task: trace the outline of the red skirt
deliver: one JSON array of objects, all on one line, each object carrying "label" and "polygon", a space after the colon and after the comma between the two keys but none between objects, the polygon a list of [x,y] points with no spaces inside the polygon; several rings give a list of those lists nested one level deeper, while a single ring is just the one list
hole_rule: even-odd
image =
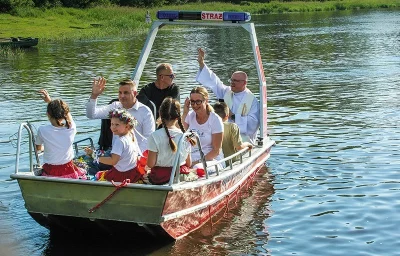
[{"label": "red skirt", "polygon": [[42,171],[42,176],[49,176],[65,178],[80,179],[87,179],[86,175],[86,171],[81,168],[77,167],[72,161],[68,162],[68,163],[60,165],[55,165],[47,164],[47,163],[42,166],[43,172]]},{"label": "red skirt", "polygon": [[115,167],[112,167],[110,170],[106,171],[103,178],[109,181],[122,182],[126,179],[130,179],[130,183],[135,183],[142,179],[143,178],[143,174],[142,174],[138,171],[137,167],[135,167],[129,171],[123,172],[118,171]]},{"label": "red skirt", "polygon": [[[161,185],[165,184],[169,182],[172,170],[172,167],[162,167],[156,166],[152,168],[151,169],[151,170],[148,177],[150,182],[151,183],[155,185]],[[180,173],[185,174],[189,173],[189,167],[185,165],[181,165],[183,166],[180,166]]]}]

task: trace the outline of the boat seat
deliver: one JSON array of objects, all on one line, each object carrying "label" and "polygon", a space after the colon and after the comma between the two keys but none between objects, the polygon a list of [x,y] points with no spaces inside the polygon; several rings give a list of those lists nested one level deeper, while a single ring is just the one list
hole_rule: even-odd
[{"label": "boat seat", "polygon": [[[106,150],[112,146],[112,139],[113,135],[110,128],[111,127],[111,123],[110,119],[102,119],[101,122],[101,126],[99,139],[98,141],[99,149],[104,150]],[[118,101],[118,97],[117,99],[113,99],[108,103],[110,104],[116,101]]]},{"label": "boat seat", "polygon": [[137,98],[137,100],[148,107],[149,107],[153,114],[153,116],[156,122],[156,118],[157,116],[155,103],[149,99],[144,95],[140,95],[138,94],[136,98]]}]

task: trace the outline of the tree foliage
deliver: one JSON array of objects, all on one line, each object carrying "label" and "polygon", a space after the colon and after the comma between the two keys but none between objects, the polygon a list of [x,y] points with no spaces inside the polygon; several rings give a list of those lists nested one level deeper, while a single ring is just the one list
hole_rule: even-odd
[{"label": "tree foliage", "polygon": [[35,6],[35,3],[31,0],[0,0],[0,12],[8,12],[15,8],[24,7],[31,7]]},{"label": "tree foliage", "polygon": [[[259,3],[268,3],[272,0],[0,0],[0,12],[9,12],[16,8],[23,7],[38,7],[42,8],[61,7],[66,7],[83,8],[92,7],[100,5],[106,6],[109,5],[125,6],[136,7],[155,7],[167,5],[179,5],[189,3],[201,3],[216,2],[214,1],[236,4],[247,5],[252,2]],[[321,2],[332,1],[334,0],[302,0],[302,2]],[[298,1],[300,0],[278,0],[281,2],[289,2]]]}]

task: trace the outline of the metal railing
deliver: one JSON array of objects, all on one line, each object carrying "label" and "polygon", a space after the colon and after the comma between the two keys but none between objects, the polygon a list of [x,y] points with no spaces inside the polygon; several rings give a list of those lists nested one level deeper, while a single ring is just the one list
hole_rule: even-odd
[{"label": "metal railing", "polygon": [[[44,153],[39,153],[37,149],[36,150],[35,139],[32,128],[31,123],[27,122],[25,123],[21,123],[19,127],[17,140],[16,151],[15,174],[19,174],[19,168],[21,151],[22,133],[22,132],[25,127],[26,131],[27,129],[29,142],[28,141],[29,149],[29,171],[33,174],[35,174],[35,169],[37,169],[41,168],[40,160],[40,156]],[[94,148],[94,144],[92,139],[90,137],[74,142],[73,145],[76,157],[78,154],[78,143],[80,143],[84,141],[89,140],[92,148]],[[33,155],[34,154],[35,154],[36,164],[34,164]]]},{"label": "metal railing", "polygon": [[74,142],[73,145],[75,153],[75,157],[77,157],[79,152],[78,153],[79,148],[78,147],[78,143],[88,140],[90,141],[91,148],[94,150],[95,148],[94,149],[94,144],[92,138],[88,137],[87,138]]},{"label": "metal railing", "polygon": [[[204,167],[206,179],[209,179],[209,175],[208,168],[210,167],[214,167],[216,176],[220,175],[219,165],[229,160],[229,169],[232,170],[233,168],[233,160],[236,156],[240,156],[239,163],[243,163],[243,157],[246,152],[249,152],[249,157],[251,157],[251,148],[245,148],[239,151],[234,154],[220,160],[216,161],[208,167],[204,155],[204,154],[201,148],[201,144],[197,133],[192,131],[186,131],[180,139],[178,143],[178,147],[173,163],[172,171],[168,185],[176,184],[180,182],[180,163],[184,160],[180,159],[181,157],[181,151],[186,149],[184,143],[188,137],[196,137],[197,145],[199,149],[202,163]],[[223,168],[222,170],[227,168],[227,167]]]},{"label": "metal railing", "polygon": [[29,153],[28,151],[29,157],[29,163],[30,169],[29,169],[32,174],[34,174],[34,169],[33,158],[32,154],[34,151],[35,154],[37,163],[36,163],[35,167],[40,167],[39,154],[34,144],[34,137],[31,125],[30,125],[28,121],[27,123],[21,123],[19,127],[18,134],[16,154],[15,173],[18,174],[19,170],[19,162],[21,151],[22,130],[25,128],[27,130],[29,138]]}]

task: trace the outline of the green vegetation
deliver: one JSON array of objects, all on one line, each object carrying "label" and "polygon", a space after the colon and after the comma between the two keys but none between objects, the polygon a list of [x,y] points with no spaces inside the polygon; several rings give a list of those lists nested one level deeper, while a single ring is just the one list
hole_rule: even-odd
[{"label": "green vegetation", "polygon": [[50,40],[76,40],[88,38],[101,38],[115,36],[130,36],[136,33],[142,33],[147,31],[149,25],[145,23],[145,14],[148,9],[153,19],[155,18],[156,11],[160,9],[181,10],[203,10],[234,11],[245,11],[249,12],[253,15],[267,13],[300,12],[329,11],[358,9],[381,8],[396,8],[400,7],[400,0],[344,0],[324,1],[297,1],[293,2],[283,1],[272,1],[263,3],[246,1],[241,1],[240,4],[234,4],[218,2],[196,3],[192,3],[181,5],[172,5],[160,7],[145,8],[110,6],[100,6],[84,9],[61,7],[46,8],[28,7],[17,7],[6,13],[0,13],[0,37],[14,37],[18,36],[27,37],[36,37],[40,38],[40,43]]},{"label": "green vegetation", "polygon": [[6,46],[5,47],[1,46],[0,47],[0,57],[4,58],[15,59],[19,58],[23,58],[24,54],[24,50],[19,48],[14,48]]},{"label": "green vegetation", "polygon": [[114,35],[130,35],[134,33],[143,31],[147,29],[144,19],[146,10],[142,9],[123,7],[98,7],[87,9],[80,9],[60,7],[47,9],[31,8],[18,8],[14,10],[12,14],[0,14],[0,37],[20,36],[25,37],[31,36],[40,38],[40,42],[47,40],[56,40],[94,38],[99,38]]}]

